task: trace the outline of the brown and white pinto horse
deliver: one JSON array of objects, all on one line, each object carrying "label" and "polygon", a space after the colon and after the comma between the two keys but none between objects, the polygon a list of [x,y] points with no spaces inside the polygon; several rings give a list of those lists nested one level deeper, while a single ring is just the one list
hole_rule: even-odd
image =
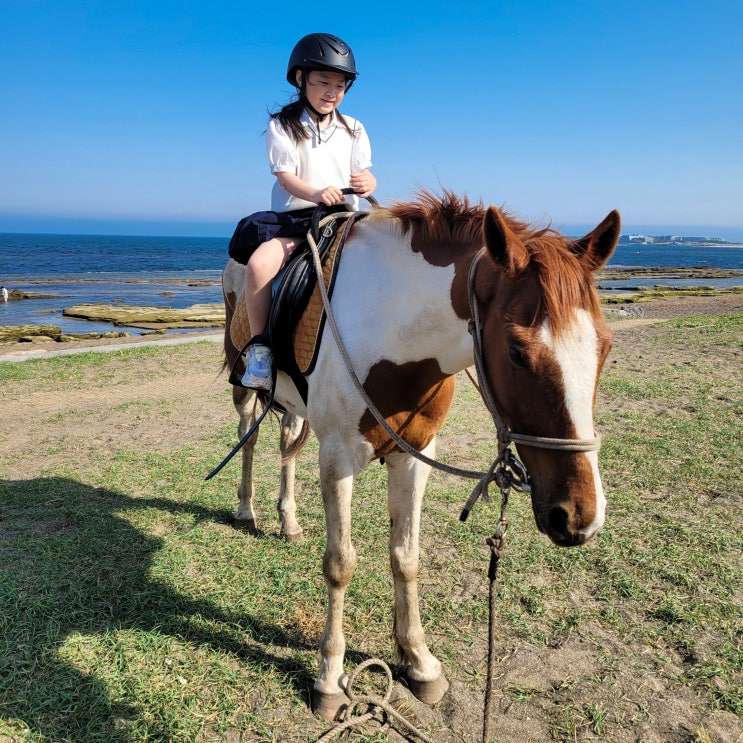
[{"label": "brown and white pinto horse", "polygon": [[[620,221],[616,210],[584,238],[574,241],[550,229],[534,229],[493,207],[486,209],[446,192],[441,199],[425,192],[415,201],[377,209],[355,225],[345,247],[332,299],[333,314],[358,377],[388,423],[412,446],[434,458],[436,436],[449,411],[456,373],[473,364],[473,344],[469,332],[468,270],[483,243],[488,248],[474,275],[474,295],[481,319],[484,370],[501,416],[513,431],[527,435],[566,439],[594,439],[593,406],[600,372],[613,340],[602,315],[592,273],[607,261],[619,237]],[[355,476],[373,460],[383,457],[387,468],[391,566],[394,582],[394,632],[401,662],[413,692],[425,702],[438,702],[448,686],[439,661],[428,649],[419,617],[417,588],[420,514],[429,466],[399,450],[370,413],[344,365],[332,334],[326,331],[309,383],[306,405],[286,374],[278,374],[276,398],[289,412],[282,427],[282,451],[285,455],[279,506],[282,533],[291,539],[301,537],[292,492],[294,443],[307,433],[302,423],[308,421],[319,442],[319,465],[327,538],[323,569],[329,593],[327,620],[320,644],[320,668],[313,692],[313,708],[327,719],[333,718],[346,703],[342,620],[345,592],[354,571],[356,555],[350,534],[352,490]],[[529,472],[536,525],[558,545],[580,545],[603,526],[605,504],[596,451],[558,451],[519,444],[519,453]],[[237,357],[229,336],[229,323],[245,269],[230,260],[223,277],[227,317],[225,348],[229,364]],[[237,520],[254,528],[251,471],[253,439],[244,449]],[[253,393],[235,387],[234,399],[240,418],[239,435],[246,433],[255,411]]]}]

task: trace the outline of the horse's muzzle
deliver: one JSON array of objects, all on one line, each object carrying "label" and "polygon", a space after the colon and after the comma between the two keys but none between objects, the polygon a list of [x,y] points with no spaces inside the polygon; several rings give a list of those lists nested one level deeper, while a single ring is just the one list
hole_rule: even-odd
[{"label": "horse's muzzle", "polygon": [[596,530],[589,531],[582,529],[576,529],[570,526],[570,517],[566,509],[559,505],[552,507],[547,511],[540,514],[532,501],[532,505],[536,526],[540,532],[547,535],[554,544],[563,547],[571,547],[583,545],[593,536]]}]

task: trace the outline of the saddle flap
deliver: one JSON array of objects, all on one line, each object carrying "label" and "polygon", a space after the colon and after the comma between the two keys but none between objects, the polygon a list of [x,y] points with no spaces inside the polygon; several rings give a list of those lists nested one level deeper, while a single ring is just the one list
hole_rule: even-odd
[{"label": "saddle flap", "polygon": [[[324,322],[324,313],[310,246],[305,246],[300,255],[283,277],[273,301],[269,324],[271,341],[280,363],[293,361],[302,377],[308,375],[314,367]],[[331,295],[342,252],[342,247],[359,212],[331,214],[320,222],[320,240],[317,247],[322,266],[323,278],[327,292]]]}]

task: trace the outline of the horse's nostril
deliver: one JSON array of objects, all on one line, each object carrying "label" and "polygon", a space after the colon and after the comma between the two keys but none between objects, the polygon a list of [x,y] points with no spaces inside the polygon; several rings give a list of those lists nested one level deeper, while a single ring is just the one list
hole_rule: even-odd
[{"label": "horse's nostril", "polygon": [[549,531],[555,534],[567,535],[568,515],[565,509],[558,506],[551,509],[548,516]]}]

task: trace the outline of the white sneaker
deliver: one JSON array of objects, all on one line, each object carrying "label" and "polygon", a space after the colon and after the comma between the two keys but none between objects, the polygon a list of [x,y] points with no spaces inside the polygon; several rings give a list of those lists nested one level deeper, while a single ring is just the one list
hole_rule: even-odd
[{"label": "white sneaker", "polygon": [[272,386],[272,376],[271,372],[272,362],[272,354],[271,349],[264,345],[260,344],[255,344],[249,350],[247,358],[247,367],[241,381],[243,386],[252,389],[269,391]]}]

